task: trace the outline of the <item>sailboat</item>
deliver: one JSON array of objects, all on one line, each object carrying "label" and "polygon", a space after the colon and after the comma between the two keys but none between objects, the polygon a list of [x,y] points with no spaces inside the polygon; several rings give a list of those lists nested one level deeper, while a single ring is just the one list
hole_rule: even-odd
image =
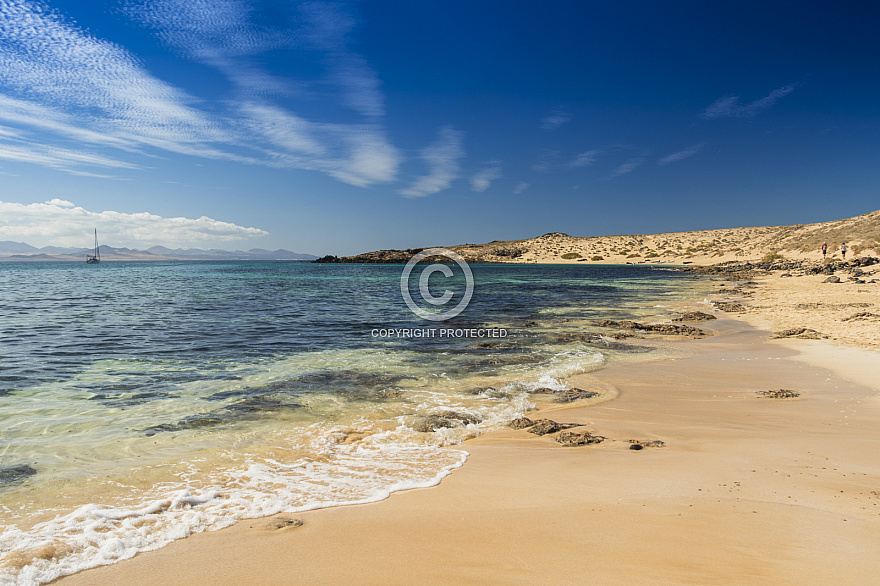
[{"label": "sailboat", "polygon": [[95,264],[100,262],[100,256],[96,228],[95,230],[95,246],[93,255],[87,255],[86,260],[86,264]]}]

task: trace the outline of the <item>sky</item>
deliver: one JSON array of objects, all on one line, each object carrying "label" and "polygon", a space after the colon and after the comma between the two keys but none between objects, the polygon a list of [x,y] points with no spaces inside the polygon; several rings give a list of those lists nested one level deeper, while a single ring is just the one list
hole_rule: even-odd
[{"label": "sky", "polygon": [[156,245],[227,249],[280,248],[319,255],[529,238],[551,231],[586,236],[808,223],[849,217],[880,209],[880,7],[864,2],[553,1],[365,0],[350,2],[273,2],[257,0],[0,0],[0,238],[34,245],[89,246],[97,228],[102,244],[140,248]]}]

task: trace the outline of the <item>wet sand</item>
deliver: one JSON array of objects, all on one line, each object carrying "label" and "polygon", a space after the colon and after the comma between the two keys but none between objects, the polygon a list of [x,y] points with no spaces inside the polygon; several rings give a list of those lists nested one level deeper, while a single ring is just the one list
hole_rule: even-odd
[{"label": "wet sand", "polygon": [[[686,358],[608,368],[592,374],[619,391],[615,399],[588,406],[570,406],[528,415],[584,424],[581,429],[609,438],[600,444],[563,448],[550,435],[539,437],[525,431],[504,430],[459,445],[471,453],[467,463],[435,488],[396,493],[383,502],[278,516],[303,520],[301,525],[277,529],[277,518],[244,521],[224,531],[197,535],[114,565],[91,569],[58,581],[66,586],[93,584],[447,584],[529,584],[540,583],[667,584],[720,582],[745,584],[870,583],[880,574],[880,435],[880,391],[880,352],[822,341],[776,340],[744,322],[728,318],[696,325],[717,332],[713,337],[675,343],[690,355]],[[761,390],[792,389],[801,394],[792,400],[759,397]],[[629,440],[662,440],[666,446],[632,451]]]}]

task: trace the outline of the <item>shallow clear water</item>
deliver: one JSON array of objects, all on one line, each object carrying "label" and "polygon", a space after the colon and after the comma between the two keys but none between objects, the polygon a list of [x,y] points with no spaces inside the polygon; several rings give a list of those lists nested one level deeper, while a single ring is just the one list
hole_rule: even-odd
[{"label": "shallow clear water", "polygon": [[[568,335],[595,331],[597,319],[664,318],[683,299],[700,298],[707,284],[691,275],[642,267],[604,267],[569,265],[472,265],[475,285],[472,301],[460,315],[442,323],[423,320],[411,313],[400,296],[400,265],[327,265],[281,262],[206,262],[118,263],[0,263],[0,583],[39,583],[82,568],[127,557],[195,532],[222,527],[244,518],[337,504],[378,500],[396,489],[434,484],[467,456],[463,451],[446,447],[503,425],[530,407],[528,391],[539,386],[564,388],[564,377],[620,360],[639,360],[659,352],[656,348],[575,340]],[[382,331],[503,328],[506,337],[397,337]],[[424,417],[449,410],[470,417],[470,423],[424,432]],[[454,305],[465,285],[459,276],[444,281],[441,275],[430,282],[431,291],[455,290]]]}]

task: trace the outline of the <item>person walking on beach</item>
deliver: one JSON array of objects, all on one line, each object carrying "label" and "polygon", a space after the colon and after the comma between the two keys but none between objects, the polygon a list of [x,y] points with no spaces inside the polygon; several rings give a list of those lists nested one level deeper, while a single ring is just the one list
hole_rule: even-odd
[{"label": "person walking on beach", "polygon": [[846,242],[842,243],[841,248],[840,248],[843,260],[845,260],[845,256],[847,251],[847,247],[845,243]]},{"label": "person walking on beach", "polygon": [[826,258],[827,252],[827,243],[823,242],[823,243],[820,248],[821,252],[823,256],[823,260],[827,259]]}]

